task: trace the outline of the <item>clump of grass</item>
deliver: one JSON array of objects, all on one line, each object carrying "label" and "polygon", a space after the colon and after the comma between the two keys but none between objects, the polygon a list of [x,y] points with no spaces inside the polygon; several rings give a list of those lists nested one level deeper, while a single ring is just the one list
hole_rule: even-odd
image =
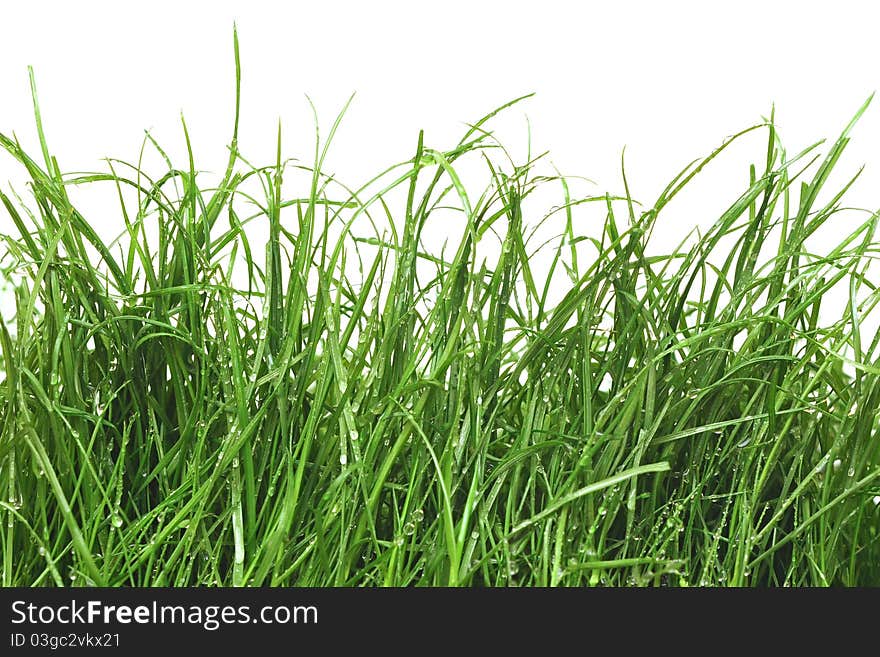
[{"label": "clump of grass", "polygon": [[[782,147],[772,119],[738,134],[678,174],[653,204],[640,207],[629,194],[577,195],[571,178],[540,174],[541,157],[516,163],[491,135],[491,120],[512,102],[477,122],[452,149],[434,150],[420,134],[411,157],[357,189],[347,189],[323,171],[330,136],[317,142],[312,166],[292,166],[279,156],[270,166],[252,167],[240,151],[236,116],[227,169],[217,184],[205,185],[193,158],[151,176],[144,165],[110,161],[108,173],[64,174],[50,153],[36,111],[42,154],[36,159],[5,135],[0,144],[28,172],[30,200],[0,195],[18,234],[5,236],[7,268],[15,273],[15,323],[1,328],[0,439],[2,585],[667,585],[880,585],[879,339],[862,332],[880,297],[868,270],[877,250],[877,214],[869,213],[831,240],[810,241],[841,209],[844,189],[827,197],[826,182],[847,144],[851,124],[822,157],[817,145],[791,158]],[[761,130],[768,143],[743,192],[706,230],[669,252],[657,254],[652,236],[664,228],[665,208],[730,143]],[[106,242],[70,197],[81,186],[109,186],[118,196],[121,234]],[[422,237],[437,220],[459,226],[448,251]],[[460,172],[474,164],[484,167],[489,185],[475,188]],[[846,311],[829,319],[822,305],[843,288]],[[552,190],[558,201],[543,210],[533,203]],[[599,223],[585,225],[579,212],[600,211]],[[285,175],[303,184],[287,196]],[[557,236],[542,246],[538,226]],[[148,136],[143,150],[164,151]]]}]

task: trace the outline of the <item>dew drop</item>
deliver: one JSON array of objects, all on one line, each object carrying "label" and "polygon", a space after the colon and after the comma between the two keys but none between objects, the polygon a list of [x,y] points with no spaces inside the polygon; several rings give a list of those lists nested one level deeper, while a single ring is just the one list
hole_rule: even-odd
[{"label": "dew drop", "polygon": [[113,527],[118,528],[122,527],[123,521],[119,514],[114,514],[111,520]]},{"label": "dew drop", "polygon": [[875,495],[872,499],[873,504],[876,506],[880,506],[880,495]]},{"label": "dew drop", "polygon": [[842,460],[838,458],[833,461],[832,466],[834,470],[839,470],[842,465]]},{"label": "dew drop", "polygon": [[403,533],[408,536],[414,535],[415,530],[415,524],[412,522],[407,522],[403,528]]},{"label": "dew drop", "polygon": [[340,464],[343,466],[347,465],[347,455],[345,454],[341,454],[339,460]]},{"label": "dew drop", "polygon": [[[424,517],[424,513],[422,509],[415,509],[411,515],[412,522],[419,523],[423,521]],[[880,499],[880,497],[877,498]]]}]

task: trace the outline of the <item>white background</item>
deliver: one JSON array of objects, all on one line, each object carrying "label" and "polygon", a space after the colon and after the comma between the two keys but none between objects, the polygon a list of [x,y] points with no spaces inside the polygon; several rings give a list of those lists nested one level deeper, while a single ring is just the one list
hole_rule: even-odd
[{"label": "white background", "polygon": [[[37,155],[26,66],[35,68],[47,137],[64,170],[101,170],[103,156],[135,159],[146,128],[173,154],[184,153],[179,114],[185,114],[201,169],[223,170],[233,108],[232,24],[238,22],[244,75],[241,150],[259,164],[272,162],[278,118],[285,129],[285,154],[310,160],[313,133],[306,93],[315,103],[325,130],[350,93],[358,92],[330,155],[329,169],[353,186],[387,165],[411,157],[418,129],[423,128],[432,147],[452,147],[468,122],[515,96],[534,91],[538,95],[513,110],[499,128],[523,153],[528,116],[534,151],[550,150],[552,161],[563,173],[590,177],[597,192],[620,192],[620,154],[626,145],[628,175],[635,198],[650,203],[670,178],[689,161],[707,153],[726,136],[761,120],[775,103],[781,134],[792,152],[824,137],[833,138],[871,92],[880,87],[876,2],[597,2],[444,0],[440,2],[193,2],[160,0],[151,2],[7,2],[0,5],[0,131],[15,135]],[[764,152],[761,134],[709,169],[666,219],[670,231],[710,222],[744,188],[750,162],[760,162]],[[868,164],[848,202],[871,209],[880,208],[880,99],[860,123],[834,184]],[[8,157],[0,154],[0,184],[19,184],[23,177]]]}]

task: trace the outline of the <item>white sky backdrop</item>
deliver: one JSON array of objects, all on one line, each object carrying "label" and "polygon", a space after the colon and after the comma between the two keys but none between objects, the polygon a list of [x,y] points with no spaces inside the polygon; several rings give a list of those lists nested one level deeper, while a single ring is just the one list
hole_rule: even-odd
[{"label": "white sky backdrop", "polygon": [[[184,112],[201,169],[223,170],[233,108],[232,23],[238,21],[243,66],[242,151],[259,164],[273,161],[277,119],[285,126],[285,155],[309,159],[312,147],[311,113],[304,94],[313,98],[325,129],[351,92],[358,92],[331,152],[328,169],[353,186],[390,163],[411,157],[420,127],[433,147],[453,146],[468,122],[515,96],[534,91],[537,96],[514,109],[499,126],[505,141],[524,148],[527,115],[532,125],[533,151],[550,150],[553,163],[564,173],[592,178],[596,192],[620,192],[620,150],[626,145],[628,175],[635,198],[649,203],[681,166],[716,147],[724,137],[760,120],[775,101],[780,131],[791,153],[823,137],[834,138],[869,94],[880,86],[879,7],[874,2],[680,2],[445,1],[441,2],[193,2],[157,0],[150,2],[6,2],[0,5],[0,132],[14,133],[37,154],[26,66],[35,67],[46,132],[64,170],[103,170],[104,155],[135,160],[146,127],[178,158],[183,152],[179,116]],[[761,160],[763,133],[712,167],[664,220],[683,229],[714,220],[747,183],[748,163]],[[850,204],[876,209],[880,203],[880,99],[862,120],[831,188],[866,162],[867,170],[849,197]],[[0,184],[19,184],[23,177],[8,157],[0,156]]]}]

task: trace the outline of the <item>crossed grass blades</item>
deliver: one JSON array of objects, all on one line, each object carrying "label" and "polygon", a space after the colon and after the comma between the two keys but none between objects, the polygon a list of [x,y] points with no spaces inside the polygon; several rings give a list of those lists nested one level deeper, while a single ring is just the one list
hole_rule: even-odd
[{"label": "crossed grass blades", "polygon": [[[14,585],[836,585],[880,584],[879,340],[860,331],[879,298],[867,272],[877,250],[877,214],[866,213],[814,249],[808,239],[839,214],[845,190],[830,195],[823,187],[847,144],[851,124],[822,156],[818,144],[790,158],[770,120],[736,135],[677,175],[650,208],[623,196],[574,196],[567,177],[537,175],[538,157],[515,166],[488,130],[496,111],[474,124],[452,150],[430,150],[420,134],[412,158],[349,191],[321,170],[334,129],[317,143],[312,166],[293,166],[278,157],[270,167],[252,167],[239,151],[236,118],[225,175],[212,187],[201,186],[194,159],[152,178],[140,164],[109,161],[109,173],[64,175],[47,146],[33,93],[42,153],[36,159],[5,135],[0,144],[28,172],[30,200],[0,195],[18,234],[5,236],[7,274],[14,280],[15,318],[2,328],[0,455],[2,585]],[[744,192],[708,229],[665,255],[650,250],[664,207],[734,141],[755,130],[767,133],[767,147]],[[121,236],[108,243],[70,200],[73,186],[109,186],[118,192]],[[448,252],[420,239],[425,225],[454,213],[462,227]],[[490,184],[476,192],[458,172],[469,159],[483,166]],[[305,194],[290,199],[282,194],[282,175],[305,174]],[[559,202],[537,215],[527,200],[551,188]],[[831,292],[848,298],[844,313],[822,313]],[[587,226],[574,215],[586,206],[601,210],[599,224]],[[555,240],[535,246],[535,225],[551,225]],[[260,225],[268,232],[259,245],[248,240]],[[492,258],[477,257],[486,243],[496,247]],[[149,135],[143,148],[165,155]],[[547,256],[541,273],[534,267],[539,252]]]}]

